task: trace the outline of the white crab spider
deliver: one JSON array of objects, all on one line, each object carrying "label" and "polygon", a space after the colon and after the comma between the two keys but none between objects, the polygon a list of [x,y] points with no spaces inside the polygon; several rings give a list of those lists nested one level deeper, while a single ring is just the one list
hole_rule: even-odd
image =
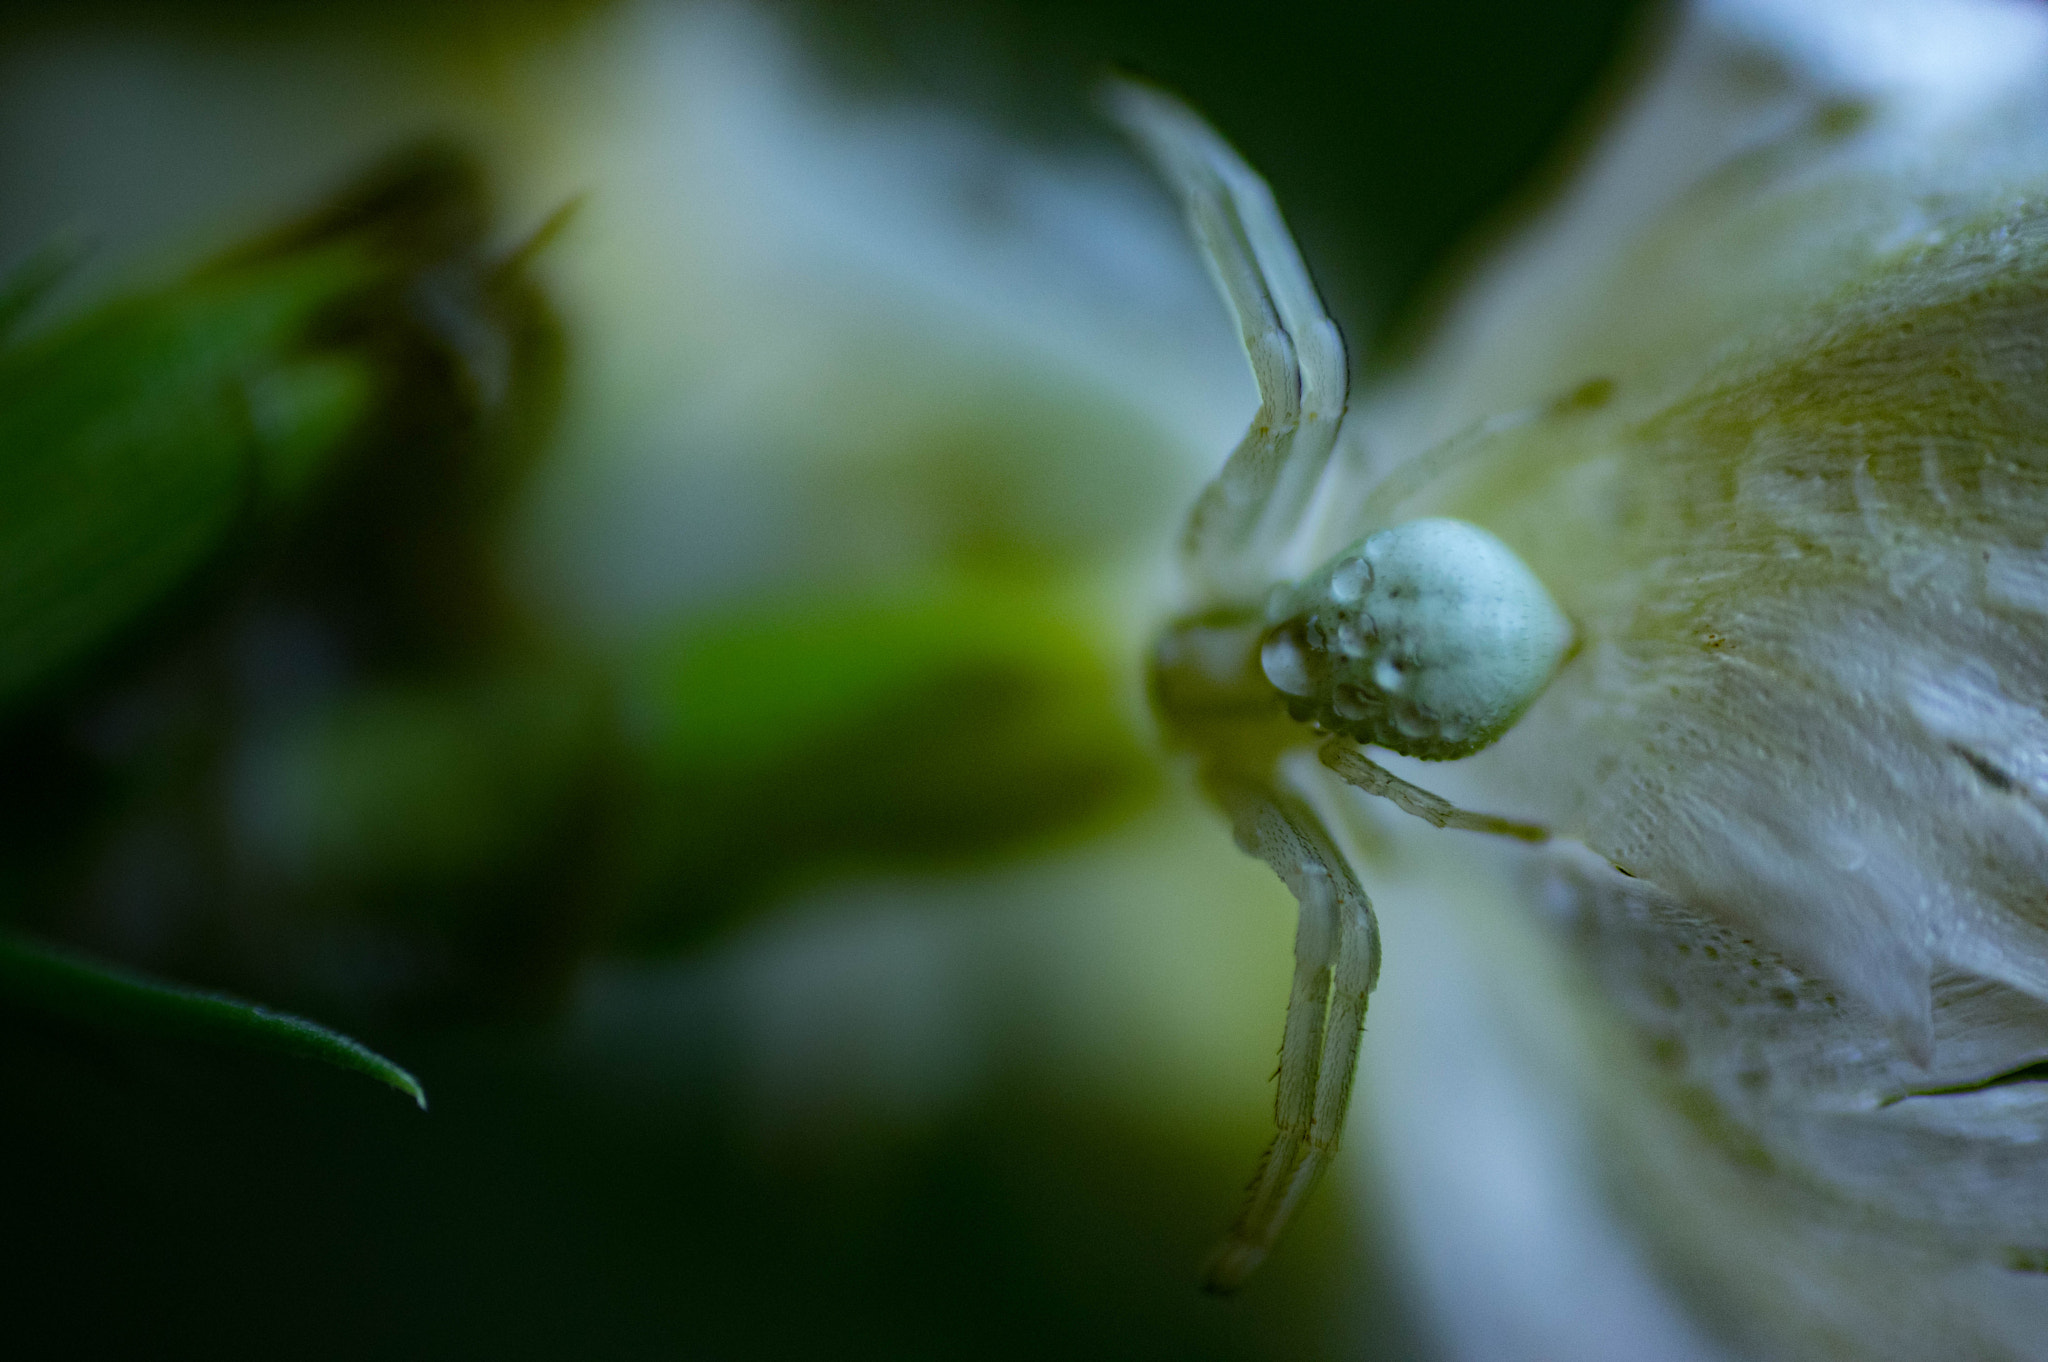
[{"label": "white crab spider", "polygon": [[1282,759],[1316,732],[1321,762],[1346,781],[1436,825],[1542,840],[1544,829],[1465,811],[1384,771],[1360,750],[1367,744],[1428,761],[1467,757],[1497,740],[1547,686],[1573,646],[1573,629],[1542,584],[1505,544],[1477,526],[1449,519],[1417,520],[1368,533],[1298,583],[1270,585],[1271,564],[1303,528],[1335,445],[1349,387],[1342,339],[1324,309],[1266,185],[1201,119],[1176,100],[1146,87],[1120,83],[1109,92],[1112,113],[1157,163],[1179,200],[1239,325],[1262,402],[1248,432],[1192,510],[1182,549],[1201,604],[1169,626],[1154,655],[1154,693],[1171,738],[1199,756],[1203,782],[1231,817],[1239,845],[1271,866],[1299,900],[1294,975],[1280,1054],[1275,1134],[1244,1209],[1205,1270],[1210,1290],[1234,1290],[1262,1260],[1332,1155],[1343,1122],[1380,948],[1371,904],[1304,791],[1291,782]]}]

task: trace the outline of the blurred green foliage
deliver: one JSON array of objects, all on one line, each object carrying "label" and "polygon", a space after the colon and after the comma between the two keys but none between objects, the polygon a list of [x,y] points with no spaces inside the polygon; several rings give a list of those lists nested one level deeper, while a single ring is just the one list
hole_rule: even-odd
[{"label": "blurred green foliage", "polygon": [[[967,412],[920,444],[818,472],[830,494],[896,498],[948,549],[915,573],[808,583],[679,614],[616,648],[562,636],[509,584],[505,548],[579,379],[576,344],[551,289],[549,233],[521,241],[474,147],[439,142],[405,149],[307,212],[198,269],[53,317],[53,251],[0,285],[0,924],[149,970],[339,1020],[404,1060],[435,1090],[431,1121],[210,1043],[320,1039],[302,1023],[27,947],[0,949],[0,1066],[42,1099],[2,1121],[14,1166],[35,1171],[16,1223],[40,1249],[14,1300],[43,1296],[52,1353],[197,1340],[221,1355],[674,1355],[679,1337],[708,1354],[1301,1357],[1351,1346],[1360,1310],[1397,1355],[1410,1355],[1398,1299],[1339,1268],[1330,1198],[1305,1226],[1302,1275],[1275,1273],[1229,1317],[1194,1302],[1192,1266],[1226,1212],[1239,1161],[1081,1092],[1057,1060],[1007,1064],[952,1128],[880,1150],[848,1139],[792,1170],[747,1129],[732,1017],[700,996],[583,1046],[502,1022],[554,1018],[577,975],[620,954],[678,957],[806,888],[856,875],[957,869],[1077,840],[1144,805],[1159,773],[1130,710],[1136,659],[1114,655],[1077,571],[1115,557],[1124,514],[1164,472],[1118,451],[1150,435],[1097,393]],[[1353,7],[1199,12],[1156,4],[866,4],[789,8],[842,64],[1041,128],[1089,120],[1084,87],[1111,61],[1163,76],[1211,111],[1273,179],[1350,320],[1414,302],[1455,235],[1519,179],[1575,110],[1634,6]],[[315,44],[366,19],[396,55],[515,46],[604,7],[534,3],[508,7],[181,5],[22,8],[0,33],[232,34]],[[49,1307],[88,1280],[118,1309]],[[650,1075],[615,1071],[636,1044],[661,1056]],[[1087,472],[1047,476],[1048,446]]]},{"label": "blurred green foliage", "polygon": [[[323,209],[158,292],[123,298],[36,332],[0,354],[0,748],[8,757],[0,784],[0,879],[9,916],[51,933],[93,939],[92,915],[109,893],[106,868],[140,832],[156,834],[162,854],[141,878],[177,880],[185,891],[113,907],[158,943],[187,937],[159,961],[175,968],[208,956],[214,975],[264,981],[202,940],[235,890],[236,836],[227,769],[255,714],[278,703],[277,650],[262,643],[260,621],[300,616],[331,641],[339,665],[404,671],[472,665],[507,616],[469,518],[447,514],[487,503],[508,458],[538,450],[530,409],[545,400],[558,353],[538,295],[483,250],[483,185],[465,154],[426,145],[396,157]],[[507,440],[493,425],[532,433]]]},{"label": "blurred green foliage", "polygon": [[806,877],[895,864],[938,864],[1030,847],[1126,808],[1153,784],[1153,766],[1121,710],[1111,667],[1078,619],[1085,614],[1047,588],[965,581],[913,591],[758,603],[670,638],[646,660],[631,706],[646,762],[638,806],[640,874],[625,923],[624,941],[642,949],[683,945],[728,920],[732,910]]},{"label": "blurred green foliage", "polygon": [[[0,354],[0,751],[0,881],[15,920],[96,945],[114,922],[142,937],[103,943],[195,977],[356,1017],[546,1010],[593,949],[670,949],[702,939],[790,886],[860,867],[942,862],[1037,844],[1120,806],[1150,785],[1152,766],[1122,710],[1112,667],[1054,580],[1041,574],[759,601],[677,624],[616,657],[550,635],[515,599],[498,564],[504,521],[547,439],[561,381],[562,333],[526,268],[544,242],[492,253],[486,190],[472,161],[442,145],[401,154],[310,216],[163,291],[114,301]],[[308,972],[300,943],[339,927],[388,962],[380,983]],[[125,884],[106,873],[141,846],[145,862]]]},{"label": "blurred green foliage", "polygon": [[177,290],[115,303],[58,331],[0,352],[0,621],[0,714],[18,706],[25,692],[84,659],[191,576],[246,517],[259,517],[304,491],[362,413],[369,396],[369,377],[353,358],[292,353],[314,314],[363,281],[364,265],[343,252],[320,252],[199,279]]}]

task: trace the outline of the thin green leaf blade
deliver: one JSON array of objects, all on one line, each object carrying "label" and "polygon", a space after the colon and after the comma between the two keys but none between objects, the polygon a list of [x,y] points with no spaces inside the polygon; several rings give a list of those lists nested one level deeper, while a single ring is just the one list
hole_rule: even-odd
[{"label": "thin green leaf blade", "polygon": [[412,1073],[357,1041],[314,1022],[221,994],[169,983],[0,932],[0,1000],[79,1022],[280,1053],[315,1060],[370,1077],[412,1098],[423,1111],[428,1106],[424,1090]]}]

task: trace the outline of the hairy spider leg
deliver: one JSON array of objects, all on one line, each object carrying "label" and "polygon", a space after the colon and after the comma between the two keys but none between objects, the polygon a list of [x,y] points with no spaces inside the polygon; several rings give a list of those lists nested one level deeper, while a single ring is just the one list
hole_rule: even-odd
[{"label": "hairy spider leg", "polygon": [[1378,929],[1370,901],[1318,817],[1302,800],[1271,788],[1243,784],[1221,791],[1232,814],[1241,847],[1268,864],[1291,889],[1299,905],[1294,972],[1282,1042],[1275,1105],[1277,1133],[1261,1164],[1242,1212],[1205,1267],[1204,1288],[1217,1293],[1234,1292],[1263,1260],[1299,1204],[1324,1171],[1340,1137],[1356,1067],[1368,996],[1377,980],[1380,955]]},{"label": "hairy spider leg", "polygon": [[1324,743],[1318,751],[1319,761],[1348,783],[1362,791],[1385,798],[1402,810],[1437,827],[1476,831],[1532,842],[1548,841],[1549,831],[1540,826],[1464,810],[1441,797],[1405,781],[1371,761],[1352,738],[1338,736]]},{"label": "hairy spider leg", "polygon": [[1177,197],[1237,321],[1262,403],[1243,439],[1191,511],[1182,548],[1204,587],[1230,597],[1265,588],[1278,555],[1303,528],[1333,450],[1347,398],[1348,378],[1343,338],[1328,316],[1266,183],[1198,115],[1174,98],[1148,86],[1118,81],[1108,91],[1109,110],[1155,162]]}]

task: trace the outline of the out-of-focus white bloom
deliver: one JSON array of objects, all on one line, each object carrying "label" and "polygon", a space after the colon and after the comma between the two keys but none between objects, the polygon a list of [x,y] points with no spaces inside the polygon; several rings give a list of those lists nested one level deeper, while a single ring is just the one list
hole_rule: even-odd
[{"label": "out-of-focus white bloom", "polygon": [[[1571,190],[1475,282],[1415,367],[1358,404],[1347,505],[1333,539],[1420,515],[1457,515],[1489,528],[1523,555],[1580,626],[1585,650],[1497,748],[1426,777],[1451,796],[1541,819],[1599,854],[1472,855],[1385,894],[1387,968],[1368,1042],[1367,1093],[1452,1342],[1468,1357],[1712,1356],[1674,1315],[1649,1261],[1707,1329],[1747,1356],[2048,1357],[2048,1089],[2029,1067],[2048,1056],[2048,257],[2048,10],[2013,3],[1779,4],[1709,0],[1683,15],[1654,74]],[[1577,1228],[1533,1216],[1542,1205],[1578,1207]],[[1447,962],[1434,978],[1410,974],[1407,952]],[[1531,930],[1529,904],[1547,903],[1554,931]]]},{"label": "out-of-focus white bloom", "polygon": [[588,378],[547,496],[546,583],[567,619],[624,623],[739,592],[856,576],[915,576],[949,553],[938,498],[978,499],[1054,556],[1137,559],[1157,568],[1132,529],[1159,536],[1204,474],[1197,453],[1228,437],[1243,383],[1192,253],[1136,168],[1104,150],[1093,158],[1037,152],[972,119],[927,103],[854,98],[835,91],[804,60],[781,24],[746,6],[628,6],[588,36],[578,88],[605,93],[553,132],[547,157],[519,168],[527,193],[588,194],[559,273]]}]

